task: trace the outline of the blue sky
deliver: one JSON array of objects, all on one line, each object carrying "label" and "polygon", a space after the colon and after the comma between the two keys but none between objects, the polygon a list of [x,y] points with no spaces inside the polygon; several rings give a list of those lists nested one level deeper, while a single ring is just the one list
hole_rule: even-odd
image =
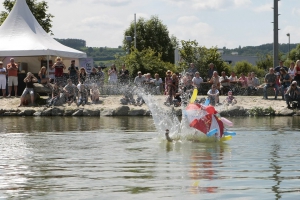
[{"label": "blue sky", "polygon": [[[170,35],[174,35],[180,40],[196,40],[202,46],[210,47],[215,46],[222,48],[234,48],[248,46],[255,46],[267,43],[272,43],[273,37],[273,0],[47,0],[49,7],[49,12],[55,16],[52,29],[56,38],[76,38],[86,40],[87,46],[96,47],[104,46],[111,47],[116,47],[122,44],[123,35],[124,31],[134,19],[134,13],[136,13],[137,18],[142,17],[148,19],[153,15],[157,15],[168,28]],[[281,0],[279,3],[279,43],[288,43],[288,38],[285,34],[290,33],[291,43],[300,43],[300,0]],[[1,3],[0,10],[4,10]]]}]

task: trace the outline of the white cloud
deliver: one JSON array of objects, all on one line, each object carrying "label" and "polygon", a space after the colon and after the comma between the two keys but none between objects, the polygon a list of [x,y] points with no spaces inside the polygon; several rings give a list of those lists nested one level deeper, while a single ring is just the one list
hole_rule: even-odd
[{"label": "white cloud", "polygon": [[300,8],[293,8],[292,10],[292,14],[298,16],[300,16]]},{"label": "white cloud", "polygon": [[107,27],[122,26],[122,22],[117,20],[112,17],[111,17],[104,15],[100,15],[102,16],[91,17],[83,19],[79,25],[83,26],[82,25],[90,27],[105,26]]},{"label": "white cloud", "polygon": [[[131,3],[131,0],[99,0],[101,1],[97,0],[88,0],[89,1],[94,4],[102,4],[108,6],[115,7],[126,6]],[[87,1],[87,0],[85,0],[83,3]]]},{"label": "white cloud", "polygon": [[251,5],[252,3],[252,1],[250,0],[234,0],[234,3],[237,7]]},{"label": "white cloud", "polygon": [[273,12],[272,6],[273,8],[273,6],[270,2],[269,4],[265,4],[257,7],[253,10],[256,12],[267,12],[267,11],[271,12],[272,11]]},{"label": "white cloud", "polygon": [[177,21],[177,22],[181,24],[186,24],[184,25],[188,24],[192,24],[199,21],[199,18],[195,16],[181,16],[183,17],[179,17]]},{"label": "white cloud", "polygon": [[202,10],[224,10],[224,9],[232,6],[233,5],[234,5],[232,0],[202,0],[201,2],[197,1],[196,0],[193,6],[195,9]]}]

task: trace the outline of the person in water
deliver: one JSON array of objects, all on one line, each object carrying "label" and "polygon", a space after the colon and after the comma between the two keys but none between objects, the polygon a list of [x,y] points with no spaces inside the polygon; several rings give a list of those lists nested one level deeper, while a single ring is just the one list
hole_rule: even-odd
[{"label": "person in water", "polygon": [[168,142],[172,142],[174,140],[169,137],[169,130],[167,128],[165,134],[166,139]]}]

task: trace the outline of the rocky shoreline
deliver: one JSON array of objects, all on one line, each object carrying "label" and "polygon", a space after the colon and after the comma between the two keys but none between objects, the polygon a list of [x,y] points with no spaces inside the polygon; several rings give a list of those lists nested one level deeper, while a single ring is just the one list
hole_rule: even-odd
[{"label": "rocky shoreline", "polygon": [[[4,98],[0,99],[0,116],[99,116],[151,116],[151,113],[146,103],[141,106],[127,105],[121,105],[120,100],[122,96],[118,95],[112,95],[108,96],[101,96],[99,104],[93,104],[89,103],[83,107],[82,106],[78,107],[74,104],[70,106],[66,104],[61,106],[47,107],[43,105],[32,107],[18,107],[19,102],[19,98]],[[216,107],[221,116],[271,116],[287,116],[300,115],[300,110],[286,108],[285,102],[282,100],[262,100],[262,98],[257,96],[237,96],[238,103],[233,106],[229,106],[221,105]],[[166,112],[173,113],[178,116],[182,115],[181,107],[168,107],[163,104],[165,96],[161,95],[152,96],[156,103]],[[221,95],[220,102],[226,97]],[[205,96],[198,96],[199,99]]]}]

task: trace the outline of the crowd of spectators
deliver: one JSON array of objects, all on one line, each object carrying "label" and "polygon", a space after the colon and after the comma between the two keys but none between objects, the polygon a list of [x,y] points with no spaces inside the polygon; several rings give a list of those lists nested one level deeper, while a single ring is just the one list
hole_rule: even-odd
[{"label": "crowd of spectators", "polygon": [[[248,95],[255,93],[259,87],[263,87],[263,98],[268,99],[267,88],[274,88],[275,96],[275,100],[281,94],[282,99],[286,101],[289,108],[292,101],[298,101],[299,107],[300,92],[299,88],[300,76],[300,62],[299,60],[290,64],[289,68],[284,66],[281,60],[279,67],[271,68],[264,78],[264,84],[262,85],[254,72],[246,73],[242,73],[238,76],[232,71],[228,77],[225,71],[218,73],[213,63],[208,64],[207,74],[202,74],[206,79],[202,78],[194,63],[190,63],[188,68],[182,73],[174,73],[168,69],[163,80],[158,73],[154,73],[154,79],[150,73],[146,73],[138,72],[133,81],[130,81],[130,75],[124,64],[119,69],[113,64],[107,72],[108,81],[108,85],[118,87],[125,94],[121,100],[121,104],[127,104],[142,105],[144,102],[141,95],[141,91],[157,95],[166,95],[165,104],[179,106],[183,102],[187,102],[195,87],[198,89],[198,94],[207,94],[215,103],[219,103],[219,95],[236,94],[237,89],[244,89]],[[54,63],[47,73],[47,68],[42,66],[36,78],[30,71],[24,80],[26,87],[22,94],[21,99],[20,106],[26,105],[25,96],[28,94],[33,95],[32,83],[37,82],[51,89],[52,93],[49,97],[48,106],[54,106],[62,97],[64,102],[70,105],[75,102],[78,106],[84,106],[89,100],[89,96],[92,103],[98,103],[100,94],[99,88],[103,87],[105,78],[105,74],[100,67],[94,67],[88,75],[85,68],[80,68],[76,66],[75,60],[71,60],[71,65],[67,68],[60,57],[57,57]],[[4,98],[6,95],[6,76],[8,76],[8,97],[10,97],[13,88],[17,97],[17,91],[18,81],[16,74],[18,66],[12,57],[7,67],[3,67],[3,63],[0,60],[0,84]],[[67,78],[63,72],[64,68],[68,70]],[[138,96],[134,100],[134,95]],[[33,100],[30,101],[34,104]]]}]

